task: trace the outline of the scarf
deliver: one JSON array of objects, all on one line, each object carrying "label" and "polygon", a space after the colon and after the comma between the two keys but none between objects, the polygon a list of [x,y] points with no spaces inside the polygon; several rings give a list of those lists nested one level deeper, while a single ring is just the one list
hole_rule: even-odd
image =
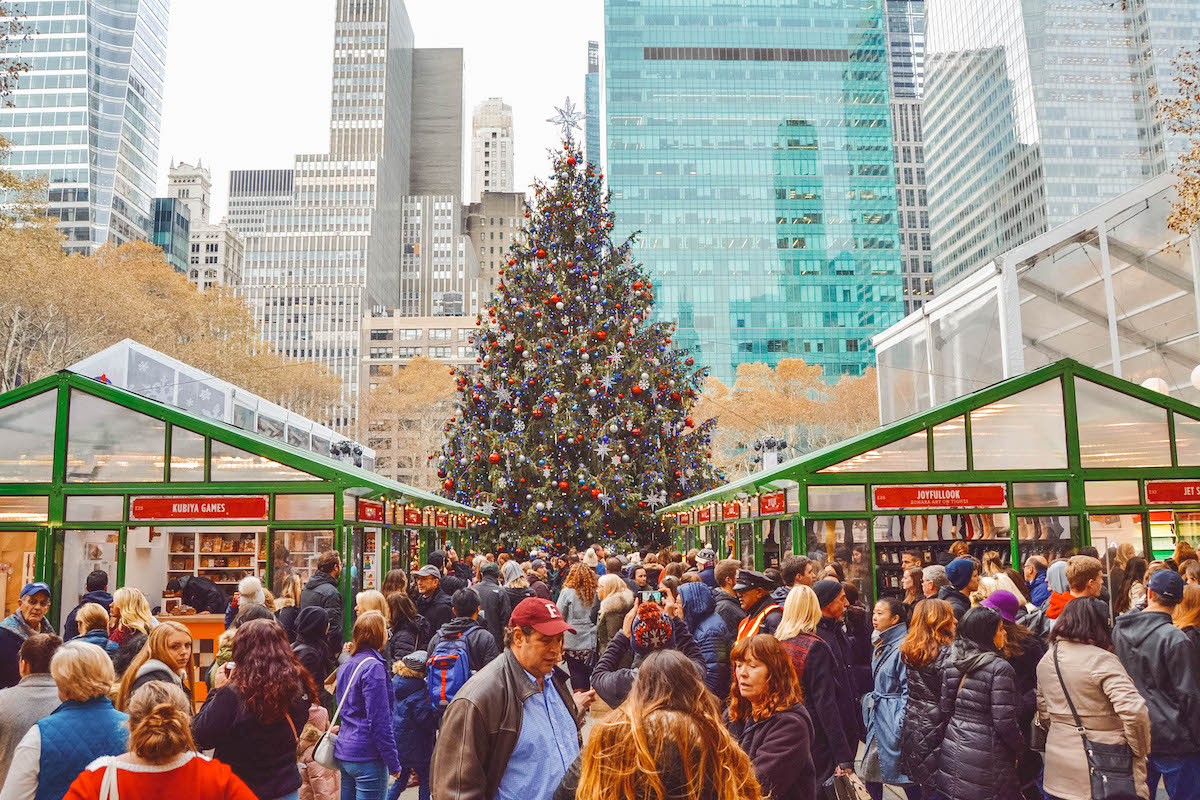
[{"label": "scarf", "polygon": [[0,629],[8,630],[13,633],[23,642],[31,636],[37,633],[54,633],[53,629],[44,618],[40,621],[40,629],[36,631],[25,621],[19,610],[8,617],[0,621]]},{"label": "scarf", "polygon": [[1052,592],[1046,611],[1046,617],[1050,619],[1055,620],[1059,617],[1066,605],[1073,599],[1073,595],[1068,592],[1062,593]]}]

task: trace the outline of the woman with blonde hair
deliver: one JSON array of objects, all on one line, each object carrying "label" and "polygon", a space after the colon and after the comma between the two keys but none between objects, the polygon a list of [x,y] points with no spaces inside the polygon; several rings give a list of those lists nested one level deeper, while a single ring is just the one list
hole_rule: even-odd
[{"label": "woman with blonde hair", "polygon": [[125,714],[116,710],[107,695],[114,680],[112,663],[106,653],[95,645],[76,639],[58,648],[50,661],[50,672],[56,684],[61,705],[48,716],[35,723],[21,739],[12,755],[12,764],[3,783],[2,797],[6,800],[27,800],[63,797],[78,774],[97,758],[119,754],[125,751],[128,734]]},{"label": "woman with blonde hair", "polygon": [[116,706],[122,710],[127,710],[131,696],[140,688],[151,681],[164,681],[178,686],[191,693],[191,674],[193,642],[190,631],[183,624],[173,621],[165,621],[151,631],[146,643],[127,668],[120,684]]},{"label": "woman with blonde hair", "polygon": [[675,650],[660,650],[647,655],[629,699],[594,727],[581,754],[569,768],[554,796],[555,800],[762,800],[764,796],[749,759],[721,722],[719,705],[685,655]]},{"label": "woman with blonde hair", "polygon": [[[597,589],[597,597],[600,603],[596,625],[596,653],[601,656],[615,634],[621,630],[625,616],[634,605],[635,599],[625,582],[619,575],[609,573],[599,578]],[[618,666],[622,668],[630,667],[632,662],[632,654],[626,654]]]},{"label": "woman with blonde hair", "polygon": [[299,614],[300,596],[302,590],[301,581],[298,575],[293,573],[284,577],[280,586],[280,591],[274,602],[274,608],[276,619],[287,635],[289,642],[293,642],[296,637],[296,620]]},{"label": "woman with blonde hair", "polygon": [[577,692],[589,690],[592,671],[595,663],[596,633],[592,612],[595,602],[598,579],[594,570],[585,563],[578,563],[572,566],[565,580],[557,602],[557,607],[566,622],[574,631],[565,633],[564,648],[564,657],[570,672],[572,689]]},{"label": "woman with blonde hair", "polygon": [[357,617],[369,611],[377,611],[383,618],[386,626],[390,619],[390,613],[387,600],[382,592],[375,590],[360,591],[356,596],[355,612]]},{"label": "woman with blonde hair", "polygon": [[802,701],[801,690],[787,651],[772,634],[757,634],[738,641],[730,655],[734,675],[727,714],[729,730],[749,757],[764,794],[775,800],[816,800],[817,785],[811,752],[814,732],[813,723]]},{"label": "woman with blonde hair", "polygon": [[114,592],[113,599],[109,612],[110,622],[109,638],[120,646],[137,633],[148,636],[158,623],[152,615],[149,604],[144,594],[136,587],[121,587]]},{"label": "woman with blonde hair", "polygon": [[818,599],[811,586],[797,585],[789,591],[780,625],[774,634],[789,656],[801,687],[803,699],[813,723],[812,755],[817,783],[821,784],[834,774],[836,767],[853,768],[858,740],[857,703],[852,688],[838,682],[833,649],[814,632],[822,616]]},{"label": "woman with blonde hair", "polygon": [[102,605],[95,603],[86,603],[79,607],[74,615],[78,633],[76,638],[80,641],[90,643],[102,648],[111,658],[119,648],[118,644],[108,638],[109,614]]},{"label": "woman with blonde hair", "polygon": [[228,766],[198,753],[190,731],[191,703],[188,696],[174,683],[152,681],[136,691],[129,702],[129,753],[94,760],[71,784],[63,800],[98,800],[111,797],[145,798],[185,796],[191,800],[256,800],[255,795]]}]

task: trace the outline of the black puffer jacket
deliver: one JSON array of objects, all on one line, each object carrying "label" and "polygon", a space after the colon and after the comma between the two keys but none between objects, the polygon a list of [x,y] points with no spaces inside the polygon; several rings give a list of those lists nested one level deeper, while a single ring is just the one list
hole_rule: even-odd
[{"label": "black puffer jacket", "polygon": [[923,667],[907,667],[908,700],[901,731],[900,748],[902,773],[921,788],[924,797],[930,797],[935,793],[939,750],[945,724],[940,708],[942,683],[950,646],[944,645],[934,662]]},{"label": "black puffer jacket", "polygon": [[338,586],[338,579],[327,573],[317,570],[310,578],[301,593],[300,604],[300,611],[310,607],[322,608],[326,614],[329,625],[327,641],[331,653],[340,653],[343,641],[343,620],[344,606]]},{"label": "black puffer jacket", "polygon": [[419,615],[412,621],[404,621],[390,636],[382,653],[387,663],[390,675],[394,663],[400,660],[405,656],[422,648],[424,643],[428,642],[433,632],[423,617]]},{"label": "black puffer jacket", "polygon": [[[450,595],[445,594],[440,587],[429,596],[418,593],[415,604],[420,615],[424,617],[429,625],[431,636],[454,617]],[[427,649],[428,637],[419,644],[421,649]]]},{"label": "black puffer jacket", "polygon": [[492,633],[498,649],[503,648],[504,629],[508,624],[511,608],[509,597],[504,587],[500,586],[495,576],[490,574],[485,574],[478,583],[472,587],[479,598],[484,626]]},{"label": "black puffer jacket", "polygon": [[1026,744],[1018,723],[1018,699],[1014,668],[996,653],[982,650],[966,640],[956,640],[951,649],[942,681],[940,711],[946,721],[945,732],[940,747],[937,794],[958,800],[1010,800],[1021,795],[1016,763]]},{"label": "black puffer jacket", "polygon": [[764,795],[776,800],[816,800],[816,783],[811,751],[813,739],[813,724],[802,702],[791,707],[758,721],[751,720],[731,722],[728,729],[750,758]]},{"label": "black puffer jacket", "polygon": [[[715,603],[715,611],[725,623],[727,630],[736,638],[739,624],[746,615],[739,602],[738,598],[719,588],[714,588],[712,591]],[[634,590],[635,596],[638,591]]]},{"label": "black puffer jacket", "polygon": [[943,586],[939,589],[938,598],[950,603],[953,609],[956,619],[960,621],[965,613],[970,609],[971,605],[970,599],[965,595],[951,586]]},{"label": "black puffer jacket", "polygon": [[860,700],[861,694],[856,688],[852,662],[850,641],[840,620],[822,616],[815,631],[816,635],[828,645],[833,655],[833,661],[836,671],[835,679],[838,685],[838,704],[843,721],[845,735],[852,751],[856,751],[858,742],[865,739],[865,727],[863,723]]}]

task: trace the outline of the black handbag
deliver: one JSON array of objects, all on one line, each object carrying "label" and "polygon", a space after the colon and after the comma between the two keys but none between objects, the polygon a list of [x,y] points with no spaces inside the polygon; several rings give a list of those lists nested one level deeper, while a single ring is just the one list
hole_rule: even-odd
[{"label": "black handbag", "polygon": [[1080,717],[1068,692],[1060,670],[1057,651],[1058,643],[1054,642],[1053,651],[1054,666],[1068,704],[1070,708],[1087,757],[1092,800],[1134,800],[1138,797],[1134,775],[1134,756],[1128,744],[1109,744],[1094,742],[1088,738]]}]

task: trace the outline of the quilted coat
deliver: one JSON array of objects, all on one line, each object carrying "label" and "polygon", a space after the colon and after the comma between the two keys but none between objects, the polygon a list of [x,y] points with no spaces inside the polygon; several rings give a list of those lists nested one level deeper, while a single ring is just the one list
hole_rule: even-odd
[{"label": "quilted coat", "polygon": [[920,786],[925,797],[934,794],[937,775],[939,750],[946,721],[940,710],[941,692],[944,673],[951,645],[944,645],[932,663],[922,667],[907,667],[908,696],[900,741],[900,768],[911,782]]},{"label": "quilted coat", "polygon": [[1021,795],[1016,761],[1026,746],[1018,721],[1018,699],[1014,668],[995,652],[982,650],[969,641],[959,639],[952,645],[942,683],[940,709],[946,720],[946,727],[940,750],[937,784],[939,795],[956,800],[1010,800]]},{"label": "quilted coat", "polygon": [[875,651],[873,665],[874,689],[863,698],[863,712],[867,730],[867,745],[875,744],[883,782],[890,784],[902,784],[910,782],[902,774],[900,766],[900,740],[908,693],[906,669],[901,661],[899,647],[907,634],[907,626],[901,622],[881,632],[879,647]]},{"label": "quilted coat", "polygon": [[720,616],[715,613],[715,602],[710,588],[699,582],[680,584],[678,589],[682,604],[684,620],[703,656],[706,668],[705,686],[719,698],[726,698],[730,692],[731,669],[729,654],[733,637]]}]

